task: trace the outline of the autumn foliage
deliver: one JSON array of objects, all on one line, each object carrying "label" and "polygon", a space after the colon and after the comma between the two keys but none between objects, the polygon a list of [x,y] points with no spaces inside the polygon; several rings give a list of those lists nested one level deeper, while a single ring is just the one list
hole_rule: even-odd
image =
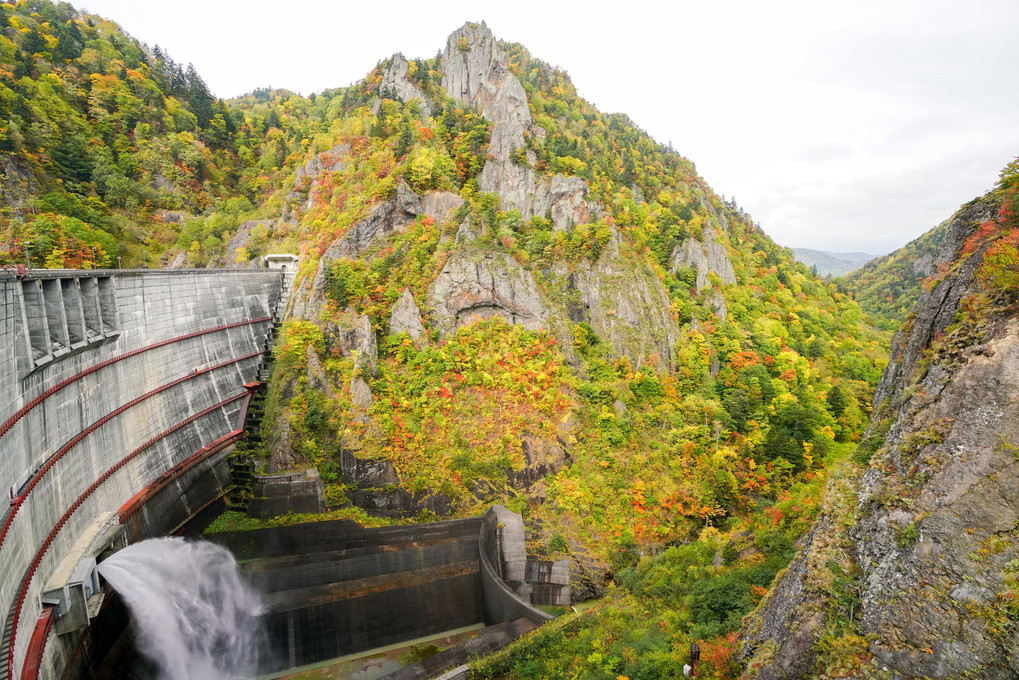
[{"label": "autumn foliage", "polygon": [[981,283],[988,292],[999,294],[1014,299],[1019,293],[1019,231],[1012,231],[998,240],[987,249],[977,275]]}]

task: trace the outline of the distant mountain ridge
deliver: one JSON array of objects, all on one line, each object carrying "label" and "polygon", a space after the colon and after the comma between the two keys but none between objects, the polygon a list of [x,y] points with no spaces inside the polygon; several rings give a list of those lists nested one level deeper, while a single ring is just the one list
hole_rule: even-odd
[{"label": "distant mountain ridge", "polygon": [[[876,326],[885,330],[893,331],[900,327],[920,296],[923,280],[933,274],[942,266],[946,264],[945,255],[940,255],[942,242],[948,230],[949,219],[892,253],[876,258],[846,276],[846,285],[852,292],[862,308]],[[964,209],[971,204],[965,204],[960,210]]]},{"label": "distant mountain ridge", "polygon": [[791,248],[795,258],[809,267],[815,266],[818,274],[822,276],[844,276],[879,256],[860,252],[851,252],[847,253],[822,251],[805,248]]}]

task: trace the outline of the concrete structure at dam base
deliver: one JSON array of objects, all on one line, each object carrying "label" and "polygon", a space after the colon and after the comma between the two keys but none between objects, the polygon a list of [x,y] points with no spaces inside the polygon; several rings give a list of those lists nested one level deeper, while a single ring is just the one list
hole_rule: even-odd
[{"label": "concrete structure at dam base", "polygon": [[518,627],[522,632],[553,617],[535,605],[570,606],[568,562],[555,563],[556,582],[528,583],[523,577],[528,563],[534,573],[551,573],[553,563],[530,561],[525,557],[521,516],[495,505],[483,517],[367,529],[349,520],[333,520],[211,535],[207,538],[231,550],[251,583],[263,594],[268,645],[265,672],[291,668],[480,623],[495,626],[526,619],[531,625]]}]

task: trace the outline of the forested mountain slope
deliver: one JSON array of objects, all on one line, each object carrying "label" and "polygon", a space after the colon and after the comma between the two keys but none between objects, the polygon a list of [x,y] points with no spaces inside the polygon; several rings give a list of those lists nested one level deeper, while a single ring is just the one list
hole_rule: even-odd
[{"label": "forested mountain slope", "polygon": [[659,145],[623,114],[604,114],[578,96],[566,73],[537,60],[521,45],[498,41],[484,23],[463,25],[432,59],[386,58],[355,85],[305,97],[266,89],[230,102],[214,101],[196,74],[128,37],[110,22],[42,1],[0,6],[0,104],[3,108],[4,259],[62,266],[158,261],[190,266],[254,266],[261,252],[292,251],[302,258],[271,381],[262,443],[253,453],[266,471],[318,466],[326,483],[331,513],[376,522],[475,514],[494,501],[525,513],[531,554],[573,558],[574,597],[600,595],[614,576],[613,603],[579,622],[572,635],[550,638],[550,654],[514,657],[491,674],[527,674],[525,660],[555,677],[563,663],[594,676],[664,677],[679,674],[688,640],[701,640],[718,654],[703,672],[723,673],[733,661],[726,641],[792,554],[792,545],[814,518],[831,464],[852,450],[868,419],[871,397],[886,360],[886,336],[868,327],[856,302],[791,259],[735,204],[723,202],[676,150]]},{"label": "forested mountain slope", "polygon": [[[683,158],[655,144],[622,116],[605,116],[578,98],[564,74],[536,61],[522,47],[497,43],[485,26],[471,24],[452,35],[441,58],[410,62],[397,55],[329,104],[337,116],[270,204],[279,201],[280,226],[306,243],[292,321],[288,321],[271,411],[289,425],[268,433],[270,466],[339,463],[338,450],[392,463],[387,483],[431,500],[432,510],[471,512],[498,497],[524,508],[533,490],[548,500],[535,508],[578,537],[657,546],[682,537],[707,518],[734,513],[770,475],[783,482],[819,469],[829,448],[858,434],[881,360],[878,337],[867,339],[857,307],[796,265],[739,210],[721,203]],[[627,488],[637,471],[661,487],[638,494]],[[669,469],[685,446],[683,484]],[[611,497],[594,498],[594,488],[615,488]],[[591,518],[590,505],[605,507]],[[641,513],[646,503],[661,511]]]},{"label": "forested mountain slope", "polygon": [[849,677],[1014,678],[1019,671],[1015,634],[1017,611],[1016,566],[1019,562],[1016,446],[1019,431],[1019,161],[1007,166],[995,191],[968,204],[940,228],[934,261],[944,263],[926,285],[893,342],[890,361],[875,395],[875,414],[854,460],[830,486],[821,517],[811,531],[802,552],[759,611],[744,623],[742,655],[749,678]]},{"label": "forested mountain slope", "polygon": [[936,279],[950,263],[938,258],[948,256],[940,247],[949,227],[945,222],[894,252],[870,261],[858,269],[846,275],[842,284],[851,291],[865,313],[880,328],[891,331],[897,330],[915,304],[923,289]]},{"label": "forested mountain slope", "polygon": [[[556,641],[592,657],[591,642],[638,611],[662,614],[623,636],[591,668],[635,672],[642,663],[652,678],[681,669],[673,639],[713,639],[733,629],[790,554],[790,545],[813,517],[828,462],[850,448],[867,420],[871,391],[884,364],[882,336],[866,329],[856,304],[794,262],[734,205],[723,203],[697,175],[691,162],[653,142],[624,116],[601,114],[577,95],[565,74],[538,61],[519,45],[499,43],[483,24],[468,24],[451,35],[441,56],[426,60],[387,59],[351,89],[320,94],[310,106],[287,96],[242,102],[246,115],[261,118],[282,110],[286,134],[271,135],[260,152],[285,161],[276,190],[263,202],[277,232],[303,243],[301,271],[270,392],[264,456],[269,470],[316,464],[330,483],[330,501],[377,513],[472,514],[496,500],[526,514],[532,553],[574,557],[575,596],[599,594],[606,568],[632,586],[616,593],[628,604],[592,618],[585,635]],[[638,635],[663,654],[626,660]],[[667,593],[651,586],[660,577],[676,584]],[[660,556],[634,570],[641,554]],[[317,131],[308,145],[299,131]]]},{"label": "forested mountain slope", "polygon": [[0,261],[55,267],[112,266],[119,254],[137,266],[146,247],[153,258],[175,239],[183,215],[199,213],[233,192],[238,185],[236,135],[240,121],[209,93],[200,76],[190,67],[184,68],[158,50],[148,51],[106,19],[80,13],[65,3],[23,2],[0,4]]}]

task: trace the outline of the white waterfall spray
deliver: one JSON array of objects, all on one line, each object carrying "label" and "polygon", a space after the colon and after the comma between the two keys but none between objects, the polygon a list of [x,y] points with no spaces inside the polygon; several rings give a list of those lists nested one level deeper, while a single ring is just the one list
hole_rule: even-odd
[{"label": "white waterfall spray", "polygon": [[258,595],[240,579],[236,562],[228,550],[212,543],[174,538],[157,538],[133,544],[102,562],[98,571],[128,603],[135,626],[137,650],[157,664],[163,680],[221,680],[255,675],[257,669],[259,634],[257,617],[262,608]]}]

